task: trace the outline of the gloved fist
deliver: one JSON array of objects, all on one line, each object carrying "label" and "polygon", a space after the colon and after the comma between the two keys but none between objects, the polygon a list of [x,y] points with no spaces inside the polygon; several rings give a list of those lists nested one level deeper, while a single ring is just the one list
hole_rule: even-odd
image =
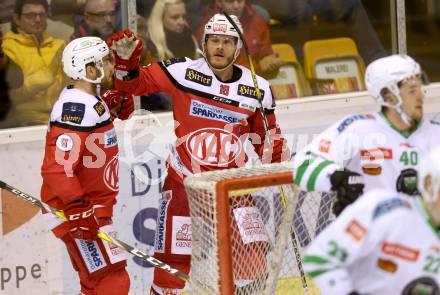
[{"label": "gloved fist", "polygon": [[132,95],[118,90],[107,90],[102,96],[102,98],[105,102],[110,110],[111,115],[112,119],[117,118],[124,120],[128,119],[134,110],[134,99]]},{"label": "gloved fist", "polygon": [[409,169],[402,170],[397,180],[396,185],[396,191],[401,192],[411,196],[418,195],[419,193],[417,186],[417,178],[418,180],[417,172],[416,170],[412,168],[407,168]]},{"label": "gloved fist", "polygon": [[80,200],[68,204],[64,211],[69,227],[69,233],[72,238],[85,240],[92,241],[97,239],[97,232],[99,228],[98,221],[96,217],[94,212],[94,208],[92,204],[86,200]]},{"label": "gloved fist", "polygon": [[364,185],[362,176],[360,174],[345,169],[343,170],[336,170],[330,177],[330,181],[332,186],[330,190],[336,191],[336,199],[332,206],[333,213],[337,216],[349,205],[355,201],[359,196],[363,194]]},{"label": "gloved fist", "polygon": [[144,47],[142,41],[137,38],[132,32],[128,30],[124,30],[113,34],[107,39],[108,46],[112,49],[115,54],[115,66],[116,70],[130,71],[139,67],[140,58]]}]

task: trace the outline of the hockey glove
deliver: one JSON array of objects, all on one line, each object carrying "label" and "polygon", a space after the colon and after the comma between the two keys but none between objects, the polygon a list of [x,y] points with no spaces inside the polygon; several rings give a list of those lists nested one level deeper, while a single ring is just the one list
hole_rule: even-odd
[{"label": "hockey glove", "polygon": [[135,36],[132,32],[128,30],[117,32],[112,35],[107,39],[107,43],[109,47],[113,50],[115,57],[115,69],[128,72],[135,69],[139,67],[140,60],[144,47],[142,41]]},{"label": "hockey glove", "polygon": [[362,177],[360,174],[344,169],[335,171],[330,177],[330,181],[332,186],[330,190],[336,191],[336,199],[333,205],[333,213],[337,216],[349,205],[355,201],[359,196],[363,194],[364,185]]},{"label": "hockey glove", "polygon": [[68,204],[66,208],[63,210],[68,222],[69,226],[69,233],[72,238],[85,240],[92,241],[97,239],[97,232],[99,228],[98,222],[96,217],[94,213],[94,209],[92,204],[86,200],[79,200]]},{"label": "hockey glove", "polygon": [[134,110],[134,100],[133,96],[117,90],[107,90],[102,96],[102,98],[105,102],[110,110],[111,115],[113,119],[118,118],[122,120],[128,119]]},{"label": "hockey glove", "polygon": [[396,185],[396,191],[401,192],[411,196],[418,195],[419,193],[417,186],[417,171],[414,169],[410,168],[408,169],[402,170],[397,180]]}]

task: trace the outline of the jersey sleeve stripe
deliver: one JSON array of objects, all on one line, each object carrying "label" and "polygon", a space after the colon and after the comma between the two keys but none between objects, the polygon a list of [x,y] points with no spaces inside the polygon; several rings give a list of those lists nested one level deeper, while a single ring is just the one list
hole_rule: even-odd
[{"label": "jersey sleeve stripe", "polygon": [[319,175],[323,169],[332,164],[332,162],[327,160],[326,160],[322,162],[312,171],[312,172],[308,180],[307,185],[307,191],[310,192],[315,190],[315,187],[316,181]]},{"label": "jersey sleeve stripe", "polygon": [[308,255],[304,257],[304,263],[317,264],[324,264],[329,263],[329,260],[328,260],[322,256]]},{"label": "jersey sleeve stripe", "polygon": [[[215,95],[191,88],[185,86],[181,84],[176,80],[162,63],[159,63],[160,68],[162,69],[170,81],[174,84],[176,88],[185,92],[193,94],[201,97],[221,103],[226,103],[217,99],[215,99]],[[237,101],[229,98],[227,99],[228,103],[227,102],[226,104],[238,107],[241,104]]]},{"label": "jersey sleeve stripe", "polygon": [[[298,186],[300,185],[302,179],[307,168],[310,164],[310,159],[307,159],[299,166],[296,172],[294,183]],[[309,150],[306,154],[306,156],[309,156],[311,153]]]},{"label": "jersey sleeve stripe", "polygon": [[322,269],[318,270],[307,272],[308,274],[311,278],[315,278],[331,270],[332,269]]},{"label": "jersey sleeve stripe", "polygon": [[50,124],[52,126],[56,126],[61,128],[70,130],[75,131],[86,132],[90,132],[97,128],[103,127],[107,125],[112,123],[112,120],[109,118],[108,120],[104,121],[93,126],[77,126],[65,123],[63,123],[56,121],[51,121]]}]

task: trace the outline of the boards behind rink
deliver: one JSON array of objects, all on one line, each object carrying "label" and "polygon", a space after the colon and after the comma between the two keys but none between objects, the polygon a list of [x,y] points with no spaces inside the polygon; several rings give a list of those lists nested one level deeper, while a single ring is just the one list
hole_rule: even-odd
[{"label": "boards behind rink", "polygon": [[[304,247],[334,218],[331,212],[332,195],[299,192],[293,184],[292,168],[290,163],[265,165],[257,167],[229,169],[198,174],[188,177],[185,181],[185,187],[188,194],[192,226],[192,249],[190,281],[186,289],[186,294],[319,294],[313,283],[302,271],[302,256]],[[251,236],[259,241],[247,240]],[[239,220],[238,227],[233,220]]]}]

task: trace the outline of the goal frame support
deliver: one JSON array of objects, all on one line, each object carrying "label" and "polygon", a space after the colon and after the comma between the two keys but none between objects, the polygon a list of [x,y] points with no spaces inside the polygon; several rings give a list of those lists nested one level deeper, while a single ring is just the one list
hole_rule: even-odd
[{"label": "goal frame support", "polygon": [[215,188],[216,194],[217,216],[218,223],[217,238],[219,276],[220,294],[229,295],[234,295],[234,285],[233,272],[231,238],[232,234],[230,226],[231,222],[229,199],[229,191],[236,190],[262,187],[269,186],[277,186],[292,183],[294,181],[292,172],[282,172],[268,175],[249,176],[238,179],[225,179],[221,180],[217,183]]}]

